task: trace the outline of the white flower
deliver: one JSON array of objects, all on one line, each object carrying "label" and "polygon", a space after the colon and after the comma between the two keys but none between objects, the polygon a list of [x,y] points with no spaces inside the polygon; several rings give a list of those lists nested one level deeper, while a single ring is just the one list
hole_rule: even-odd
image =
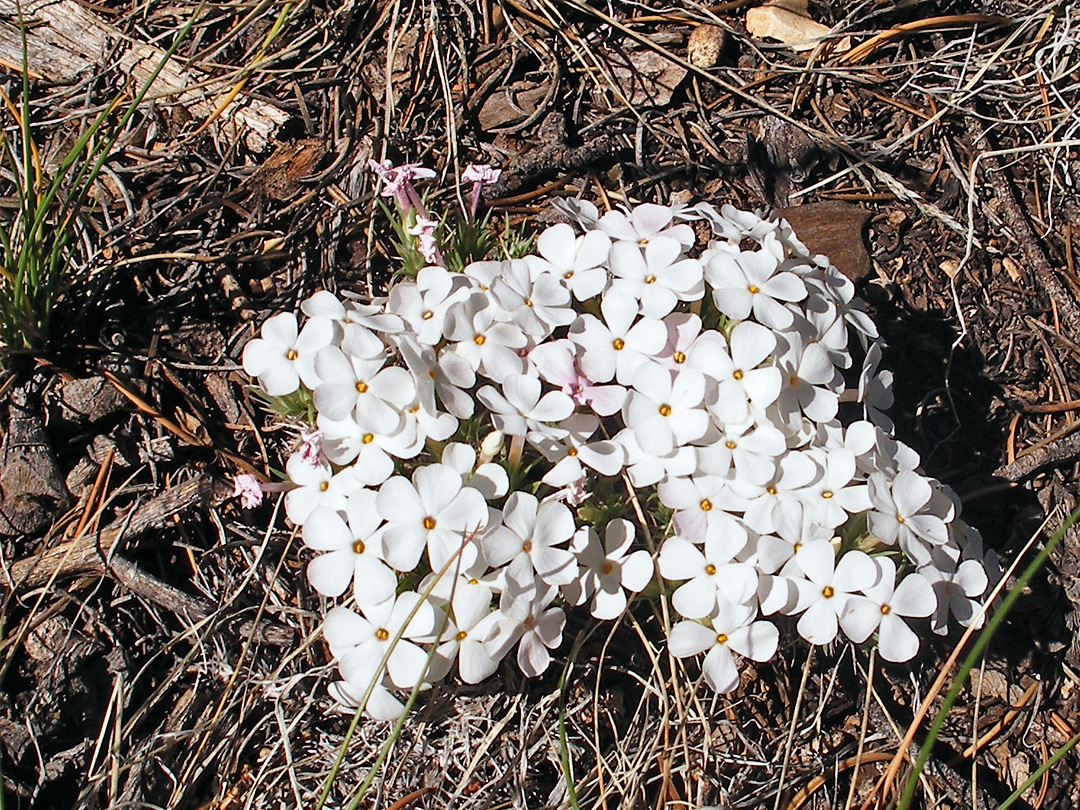
[{"label": "white flower", "polygon": [[731,476],[746,483],[764,485],[775,475],[777,462],[786,449],[786,442],[783,434],[765,420],[760,423],[750,420],[743,424],[729,424],[710,430],[700,441],[697,450],[699,470],[704,473],[725,477]]},{"label": "white flower", "polygon": [[[392,685],[389,680],[379,673],[379,660],[372,660],[366,669],[358,666],[350,672],[357,681],[356,685],[345,680],[334,682],[327,689],[336,702],[349,709],[354,709],[359,706],[364,695],[371,690],[363,711],[373,720],[388,722],[397,720],[404,710],[404,704],[395,697],[388,686]],[[372,686],[373,680],[379,680]]]},{"label": "white flower", "polygon": [[419,342],[433,346],[442,339],[454,306],[460,304],[468,294],[468,279],[462,274],[452,274],[443,267],[431,266],[419,270],[414,283],[403,282],[394,285],[390,290],[389,307],[391,312],[401,317],[408,325],[412,333]]},{"label": "white flower", "polygon": [[565,435],[565,430],[549,426],[545,423],[562,421],[574,411],[574,403],[568,396],[560,391],[550,391],[541,397],[542,383],[537,377],[524,375],[512,375],[502,383],[502,392],[491,386],[483,386],[477,393],[478,398],[489,408],[496,428],[509,435],[522,436],[530,434],[543,437],[558,438]]},{"label": "white flower", "polygon": [[659,354],[664,348],[668,332],[662,322],[652,318],[643,317],[635,323],[638,313],[638,305],[631,297],[613,292],[605,296],[600,306],[604,321],[588,314],[581,316],[571,325],[569,338],[583,350],[578,364],[591,381],[605,384],[614,378],[622,385],[629,385],[637,369],[651,357]]},{"label": "white flower", "polygon": [[415,394],[423,409],[430,415],[438,414],[436,399],[454,416],[463,419],[470,418],[474,409],[474,403],[468,391],[475,383],[475,374],[468,360],[448,349],[443,349],[437,357],[433,347],[420,344],[406,335],[398,337],[398,346],[415,383]]},{"label": "white flower", "polygon": [[631,242],[640,245],[646,245],[658,239],[669,239],[679,244],[681,248],[689,248],[694,242],[694,233],[690,226],[683,224],[671,225],[675,212],[671,207],[648,203],[633,207],[628,213],[617,211],[610,211],[600,217],[597,226],[615,240]]},{"label": "white flower", "polygon": [[527,677],[537,677],[547,670],[551,660],[549,650],[557,648],[562,642],[562,631],[566,622],[565,613],[558,607],[549,607],[557,592],[556,588],[549,586],[535,590],[530,598],[519,596],[501,608],[501,615],[496,633],[488,642],[488,653],[500,659],[516,641],[518,645],[517,660],[519,667]]},{"label": "white flower", "polygon": [[306,546],[314,550],[326,552],[312,559],[307,566],[308,580],[319,593],[332,597],[341,596],[352,583],[356,600],[359,605],[384,601],[394,595],[398,582],[396,574],[382,561],[381,546],[376,533],[383,521],[375,510],[376,492],[364,488],[350,496],[344,513],[323,507],[316,508],[304,523],[302,537]]},{"label": "white flower", "polygon": [[714,332],[708,333],[697,341],[692,366],[718,382],[709,400],[708,407],[711,414],[722,424],[740,425],[746,423],[751,416],[751,404],[758,409],[763,409],[772,404],[780,394],[782,379],[780,370],[772,366],[757,368],[760,364],[776,351],[776,338],[773,332],[748,320],[735,326],[730,337],[730,356],[721,334]]},{"label": "white flower", "polygon": [[432,464],[415,469],[411,481],[400,476],[389,479],[380,488],[376,502],[377,511],[388,522],[382,533],[383,558],[400,572],[413,571],[426,545],[431,568],[438,571],[458,554],[450,568],[468,569],[476,559],[477,553],[475,542],[478,532],[487,525],[488,510],[483,496],[478,490],[463,486],[461,474],[450,466],[442,464]]},{"label": "white flower", "polygon": [[684,477],[693,474],[697,466],[696,448],[692,446],[682,446],[667,454],[655,455],[645,452],[639,445],[632,430],[624,428],[612,439],[623,447],[626,453],[626,471],[633,485],[638,488],[652,486],[667,477]]},{"label": "white flower", "polygon": [[455,442],[446,445],[443,449],[441,463],[450,466],[461,474],[463,483],[476,489],[488,500],[500,498],[509,491],[509,478],[505,469],[497,463],[487,462],[476,465],[477,453],[470,445]]},{"label": "white flower", "polygon": [[823,645],[832,642],[836,637],[839,628],[838,619],[852,594],[874,585],[879,575],[878,569],[865,553],[855,550],[847,552],[837,563],[834,548],[827,541],[815,541],[802,545],[796,552],[794,561],[807,579],[793,581],[799,591],[799,604],[796,610],[806,608],[797,625],[798,633],[811,644]]},{"label": "white flower", "polygon": [[614,620],[625,610],[627,602],[626,592],[637,593],[645,587],[653,576],[653,564],[646,550],[630,551],[635,537],[634,525],[623,519],[616,519],[607,524],[603,546],[593,527],[582,527],[574,536],[571,549],[582,569],[577,578],[563,587],[563,593],[569,603],[576,605],[592,599],[590,610],[593,617],[602,620]]},{"label": "white flower", "polygon": [[903,471],[890,482],[883,473],[875,473],[869,477],[869,495],[874,508],[867,514],[868,528],[879,540],[889,545],[898,545],[919,566],[931,561],[929,546],[942,546],[948,542],[948,531],[945,521],[932,511],[934,490],[929,481],[914,471]]},{"label": "white flower", "polygon": [[322,435],[322,450],[327,459],[338,465],[353,464],[349,468],[358,482],[366,486],[377,486],[393,474],[395,465],[392,457],[406,459],[415,457],[423,447],[424,435],[418,433],[415,420],[406,417],[400,429],[393,432],[381,432],[351,418],[340,420],[331,420],[320,414],[318,422]]},{"label": "white flower", "polygon": [[862,587],[865,596],[856,595],[849,598],[840,616],[840,624],[846,635],[855,643],[863,643],[876,629],[878,633],[878,650],[883,659],[897,663],[911,660],[919,650],[919,639],[906,622],[904,618],[923,618],[933,613],[938,602],[929,581],[917,573],[909,574],[897,585],[895,563],[887,557],[877,557],[872,560],[878,567],[877,583]]},{"label": "white flower", "polygon": [[523,260],[510,260],[502,263],[501,271],[492,282],[491,293],[500,306],[509,314],[510,319],[527,334],[538,339],[546,338],[556,327],[569,325],[576,316],[570,305],[570,293],[552,273],[542,273],[533,278],[528,264]]},{"label": "white flower", "polygon": [[341,323],[346,329],[349,324],[356,324],[384,334],[399,333],[404,327],[403,321],[397,315],[385,311],[385,308],[377,303],[361,303],[355,300],[341,301],[330,291],[322,290],[313,294],[301,304],[301,311],[311,318],[326,318]]},{"label": "white flower", "polygon": [[518,592],[527,593],[535,590],[536,578],[549,585],[564,585],[572,582],[578,572],[574,555],[564,547],[572,537],[576,529],[572,513],[564,504],[550,501],[540,504],[534,495],[516,490],[507,499],[503,514],[503,524],[489,531],[482,540],[484,555],[493,567],[505,566],[508,582],[513,583]]},{"label": "white flower", "polygon": [[752,314],[759,323],[775,329],[786,329],[793,323],[794,315],[783,303],[802,301],[807,295],[803,281],[793,273],[785,271],[778,272],[778,260],[766,251],[742,252],[719,249],[708,252],[705,267],[705,277],[713,289],[713,299],[717,308],[728,317],[742,321]]},{"label": "white flower", "polygon": [[454,352],[468,361],[474,371],[480,371],[491,380],[500,383],[510,375],[524,373],[525,361],[518,352],[526,347],[528,339],[517,325],[499,320],[503,312],[488,296],[482,293],[472,295],[462,306],[455,309],[447,330],[447,339],[455,341]]},{"label": "white flower", "polygon": [[[755,596],[758,588],[758,575],[754,566],[734,561],[735,555],[746,545],[747,536],[744,530],[741,535],[727,536],[720,531],[705,538],[703,549],[677,535],[668,538],[661,547],[659,558],[660,572],[665,579],[685,582],[672,594],[672,605],[682,616],[692,619],[702,619],[713,615],[720,606],[746,604]],[[733,528],[738,525],[732,520]]]},{"label": "white flower", "polygon": [[866,418],[890,435],[894,428],[893,420],[885,413],[893,406],[894,398],[892,390],[893,376],[892,371],[878,369],[882,353],[882,343],[876,340],[868,349],[860,375],[858,389],[858,401],[863,404]]},{"label": "white flower", "polygon": [[260,387],[268,396],[285,396],[297,390],[301,382],[311,390],[321,382],[314,363],[317,352],[330,344],[333,338],[333,322],[323,318],[311,318],[298,335],[298,325],[295,313],[280,313],[268,319],[261,328],[261,337],[250,340],[245,346],[243,354],[243,366],[246,373],[258,378]]},{"label": "white flower", "polygon": [[604,232],[593,230],[578,238],[568,224],[558,224],[546,230],[538,237],[536,246],[538,255],[525,257],[534,276],[539,273],[552,273],[569,288],[577,300],[584,301],[601,293],[607,285],[608,275],[606,267],[611,240]]},{"label": "white flower", "polygon": [[326,461],[313,466],[298,453],[293,453],[286,464],[286,475],[297,487],[286,493],[285,498],[286,516],[296,525],[302,525],[317,506],[325,506],[332,509],[345,509],[348,497],[362,488],[351,467],[336,473]]},{"label": "white flower", "polygon": [[332,653],[339,661],[339,670],[346,681],[355,686],[362,686],[373,672],[372,661],[379,663],[388,652],[387,672],[393,684],[401,689],[412,689],[424,678],[428,655],[416,642],[426,642],[436,629],[434,608],[416,592],[407,591],[395,597],[378,603],[361,606],[361,615],[341,606],[335,608],[326,615],[323,631]]},{"label": "white flower", "polygon": [[842,375],[833,364],[825,347],[817,343],[806,344],[798,334],[789,332],[783,335],[787,348],[776,361],[781,372],[783,383],[776,405],[782,418],[793,432],[803,413],[814,422],[826,422],[836,417],[839,400],[836,391],[843,388]]},{"label": "white flower", "polygon": [[499,658],[492,655],[490,646],[486,643],[494,633],[501,614],[491,609],[491,592],[476,588],[460,587],[453,594],[452,602],[453,620],[447,622],[443,635],[444,640],[437,649],[438,670],[448,670],[456,658],[460,677],[464,683],[476,684],[493,674],[497,670]]},{"label": "white flower", "polygon": [[340,420],[351,418],[380,433],[394,433],[401,428],[403,420],[402,411],[413,399],[416,393],[412,376],[405,369],[398,367],[384,368],[384,357],[369,359],[346,355],[340,348],[329,346],[320,351],[316,359],[316,368],[324,382],[315,389],[314,396],[315,407],[330,420]]},{"label": "white flower", "polygon": [[673,523],[679,533],[694,543],[703,543],[709,534],[722,534],[728,541],[737,542],[737,547],[731,549],[730,560],[746,542],[746,535],[741,526],[733,525],[735,519],[725,511],[733,502],[728,480],[718,476],[695,475],[690,477],[669,476],[659,484],[658,493],[661,503],[674,510]]},{"label": "white flower", "polygon": [[981,626],[984,620],[981,610],[981,598],[985,593],[989,583],[985,567],[981,561],[976,559],[968,559],[951,568],[945,568],[938,565],[927,565],[919,568],[919,572],[930,582],[937,599],[936,610],[931,621],[931,629],[940,636],[948,633],[948,618],[950,614],[963,626]]},{"label": "white flower", "polygon": [[643,247],[631,242],[619,241],[612,246],[609,265],[611,273],[616,277],[612,289],[639,300],[641,313],[649,317],[661,318],[671,312],[679,301],[699,300],[704,294],[703,269],[697,259],[680,259],[682,248],[675,240],[661,237],[649,241]]},{"label": "white flower", "polygon": [[702,407],[705,391],[705,378],[698,372],[689,369],[676,374],[655,363],[645,362],[634,374],[632,391],[623,407],[624,422],[634,433],[637,442],[645,452],[656,455],[668,454],[678,446],[687,444],[701,438],[707,431],[709,424],[708,414]]},{"label": "white flower", "polygon": [[800,451],[790,451],[780,458],[778,472],[768,481],[760,485],[749,480],[736,478],[731,482],[732,496],[728,507],[733,511],[744,511],[743,520],[749,528],[763,534],[773,533],[782,519],[782,514],[792,502],[800,500],[803,496],[803,490],[811,484],[819,474],[819,468],[810,455]]},{"label": "white flower", "polygon": [[588,441],[598,429],[600,422],[596,416],[589,414],[574,414],[561,422],[561,426],[568,434],[560,440],[544,440],[537,443],[537,447],[549,462],[555,465],[543,476],[542,481],[550,486],[559,488],[580,480],[586,475],[585,465],[609,478],[618,474],[625,460],[625,450],[621,445],[609,440]]},{"label": "white flower", "polygon": [[822,473],[814,482],[801,491],[807,505],[807,514],[810,519],[824,527],[835,528],[846,522],[850,514],[863,512],[870,508],[871,503],[867,488],[861,479],[856,479],[856,462],[854,454],[845,448],[832,448],[827,450],[816,448],[809,451],[821,467]]},{"label": "white flower", "polygon": [[733,652],[756,661],[766,661],[772,658],[778,646],[779,633],[774,625],[766,621],[753,621],[757,608],[746,606],[725,606],[706,624],[690,621],[680,622],[672,628],[668,642],[672,655],[682,658],[693,656],[708,651],[702,665],[702,672],[706,681],[716,692],[729,693],[738,687],[739,675]]}]

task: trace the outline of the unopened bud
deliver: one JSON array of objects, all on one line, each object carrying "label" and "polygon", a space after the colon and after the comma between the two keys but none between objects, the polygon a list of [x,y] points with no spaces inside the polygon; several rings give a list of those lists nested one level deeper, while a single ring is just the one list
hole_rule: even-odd
[{"label": "unopened bud", "polygon": [[500,454],[504,446],[504,435],[502,431],[496,430],[486,435],[482,441],[480,447],[479,459],[478,460],[481,464],[490,462]]}]

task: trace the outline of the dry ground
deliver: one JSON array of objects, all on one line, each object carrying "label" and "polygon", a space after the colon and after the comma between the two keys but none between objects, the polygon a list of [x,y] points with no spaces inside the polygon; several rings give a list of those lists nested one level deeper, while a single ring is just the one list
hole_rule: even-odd
[{"label": "dry ground", "polygon": [[[551,197],[580,194],[601,204],[700,199],[758,209],[790,208],[801,237],[856,277],[891,348],[885,362],[896,374],[898,436],[922,452],[926,469],[965,496],[965,515],[1011,563],[1035,531],[1045,539],[1077,503],[1080,341],[1077,259],[1080,20],[1072,2],[812,2],[809,12],[857,46],[800,53],[746,34],[746,2],[711,5],[590,0],[301,0],[285,5],[268,1],[208,4],[178,54],[205,81],[205,99],[162,97],[131,119],[84,215],[74,283],[61,302],[48,350],[9,361],[0,466],[4,633],[0,648],[0,719],[4,807],[312,808],[351,722],[325,694],[333,672],[316,629],[322,605],[301,574],[306,555],[273,503],[246,514],[228,496],[227,477],[248,463],[264,473],[279,467],[293,434],[269,418],[245,388],[236,359],[261,319],[320,288],[378,292],[392,268],[366,162],[382,155],[436,167],[447,189],[466,162],[495,162],[505,173],[487,202],[512,221],[549,218]],[[741,692],[718,699],[666,656],[658,614],[642,603],[613,628],[573,624],[549,676],[525,682],[508,666],[482,687],[443,686],[422,698],[359,807],[570,807],[566,770],[580,808],[857,807],[868,798],[957,638],[941,641],[909,668],[880,668],[854,647],[814,652],[790,643],[773,663],[749,671]],[[1080,646],[1076,641],[1080,540],[1071,533],[998,638],[933,750],[918,801],[928,807],[995,807],[1080,727]],[[31,83],[35,140],[47,166],[126,81],[131,43],[165,44],[198,7],[188,2],[105,0],[78,6],[116,31],[96,69]],[[330,795],[331,807],[345,806],[371,769],[388,727],[361,721]],[[1080,760],[1069,752],[1016,805],[1043,808],[1080,807]],[[211,115],[232,89],[250,116]],[[6,64],[0,82],[17,99],[22,82]],[[243,129],[257,120],[272,140]]]}]

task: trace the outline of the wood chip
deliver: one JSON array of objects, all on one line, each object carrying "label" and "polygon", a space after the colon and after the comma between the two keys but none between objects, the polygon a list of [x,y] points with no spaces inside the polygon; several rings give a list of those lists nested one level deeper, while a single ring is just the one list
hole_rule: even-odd
[{"label": "wood chip", "polygon": [[[130,75],[135,86],[142,86],[160,63],[164,53],[163,49],[132,40],[126,32],[108,24],[75,0],[0,0],[0,61],[12,65],[23,65],[23,51],[17,20],[21,17],[27,21],[27,66],[32,73],[59,84],[72,84],[87,75],[97,75],[102,66],[114,67],[120,73]],[[179,105],[197,117],[208,118],[215,113],[220,97],[231,89],[231,83],[213,81],[206,73],[193,68],[183,68],[179,58],[174,58],[162,69],[150,94],[158,105]],[[259,153],[266,148],[278,128],[290,117],[273,105],[240,95],[225,111],[219,120],[220,129],[233,140],[242,136],[249,149]]]},{"label": "wood chip", "polygon": [[[780,5],[766,5],[747,10],[746,23],[748,32],[754,37],[777,40],[797,52],[814,50],[822,39],[830,35],[830,28],[803,15],[794,12]],[[836,50],[847,50],[850,46],[850,41],[846,37],[837,45]]]}]

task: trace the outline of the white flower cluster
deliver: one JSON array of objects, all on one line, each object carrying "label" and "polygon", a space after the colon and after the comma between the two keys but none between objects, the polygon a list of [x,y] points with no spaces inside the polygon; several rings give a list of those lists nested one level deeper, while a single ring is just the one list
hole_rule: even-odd
[{"label": "white flower cluster", "polygon": [[[534,256],[469,263],[461,273],[431,264],[372,304],[319,292],[302,304],[303,329],[294,313],[275,314],[244,350],[244,367],[271,398],[309,392],[317,429],[288,460],[287,515],[317,555],[306,569],[313,588],[335,599],[351,589],[354,604],[332,608],[324,632],[343,679],[332,688],[339,701],[354,705],[371,689],[366,712],[384,720],[402,711],[398,694],[456,671],[465,683],[481,682],[515,646],[518,666],[529,677],[544,672],[562,639],[566,608],[589,603],[593,617],[612,620],[652,581],[667,592],[679,616],[668,641],[676,657],[703,656],[703,677],[718,692],[738,686],[737,656],[764,662],[776,654],[779,632],[771,617],[797,617],[797,632],[811,644],[829,644],[842,632],[857,644],[875,635],[883,659],[908,661],[920,647],[909,621],[928,618],[934,632],[945,633],[950,613],[961,625],[980,621],[988,566],[977,533],[958,519],[957,499],[944,485],[919,473],[917,453],[891,437],[889,373],[877,370],[881,344],[850,283],[823,256],[813,256],[784,223],[731,208],[642,206],[602,215],[588,202],[563,202],[559,207],[578,225],[558,224],[540,233]],[[858,337],[858,390],[846,391],[844,373],[854,365],[848,335]],[[706,220],[715,238],[696,252],[693,220]],[[840,421],[841,408],[862,409],[863,421]],[[626,496],[631,487],[646,513],[636,517]],[[643,532],[656,533],[656,560],[646,549]]]}]

